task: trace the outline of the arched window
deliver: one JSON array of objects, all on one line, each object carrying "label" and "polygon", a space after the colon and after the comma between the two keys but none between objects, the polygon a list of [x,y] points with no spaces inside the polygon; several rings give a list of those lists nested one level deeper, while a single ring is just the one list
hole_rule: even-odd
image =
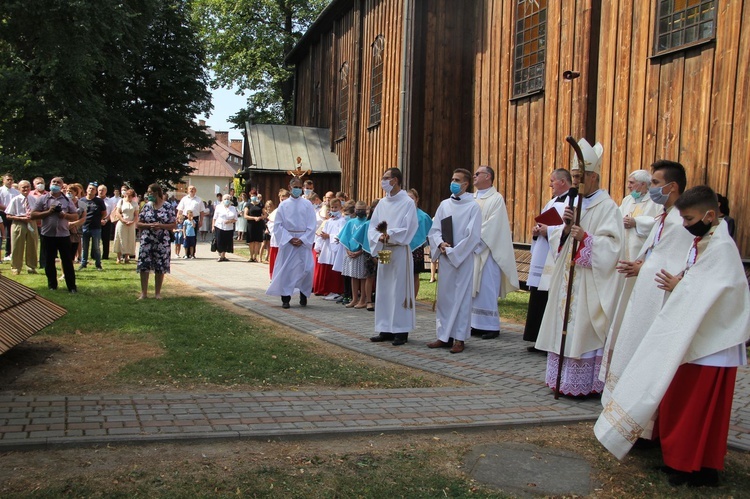
[{"label": "arched window", "polygon": [[337,138],[343,138],[346,136],[348,120],[349,78],[349,66],[348,62],[343,62],[339,71],[339,91],[338,114],[338,131]]},{"label": "arched window", "polygon": [[517,0],[516,4],[513,88],[513,97],[520,97],[544,90],[545,63],[546,57],[546,14],[547,0]]},{"label": "arched window", "polygon": [[383,35],[378,35],[371,46],[372,50],[372,69],[371,76],[370,99],[369,126],[380,124],[381,118],[383,79],[384,47],[384,39]]}]

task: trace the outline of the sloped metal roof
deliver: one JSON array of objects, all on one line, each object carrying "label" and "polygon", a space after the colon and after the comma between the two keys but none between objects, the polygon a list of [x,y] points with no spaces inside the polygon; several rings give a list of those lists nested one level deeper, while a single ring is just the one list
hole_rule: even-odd
[{"label": "sloped metal roof", "polygon": [[0,275],[0,355],[14,346],[24,341],[34,334],[55,321],[67,313],[65,309],[39,296],[31,289],[17,282]]},{"label": "sloped metal roof", "polygon": [[296,158],[300,157],[302,161],[300,165],[302,170],[311,169],[313,173],[341,173],[341,167],[337,155],[330,150],[330,129],[281,125],[252,125],[246,124],[246,139],[250,154],[250,164],[245,167],[252,171],[275,172],[283,173],[297,168]]}]

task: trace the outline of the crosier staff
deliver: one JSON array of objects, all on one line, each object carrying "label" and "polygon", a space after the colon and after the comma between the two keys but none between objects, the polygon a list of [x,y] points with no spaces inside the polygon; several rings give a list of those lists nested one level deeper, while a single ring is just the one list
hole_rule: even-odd
[{"label": "crosier staff", "polygon": [[[572,296],[572,290],[575,273],[575,259],[578,249],[578,240],[573,238],[569,270],[561,340],[558,361],[558,367],[554,395],[555,400],[559,398],[565,347],[567,335],[568,324],[570,316],[570,308]],[[580,223],[582,200],[584,194],[585,162],[582,151],[579,145],[571,135],[565,139],[574,150],[578,163],[581,174],[582,181],[579,185],[579,189],[572,188],[569,192],[569,205],[573,210],[573,203],[577,195],[578,198],[578,206],[575,210],[575,218],[574,225],[579,225]],[[565,220],[566,224],[570,224],[571,220]]]}]

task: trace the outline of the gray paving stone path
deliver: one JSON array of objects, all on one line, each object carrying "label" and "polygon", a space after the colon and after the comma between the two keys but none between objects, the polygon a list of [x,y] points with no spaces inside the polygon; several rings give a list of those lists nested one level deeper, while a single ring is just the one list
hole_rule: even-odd
[{"label": "gray paving stone path", "polygon": [[[445,388],[405,389],[289,391],[206,394],[185,393],[177,394],[65,396],[19,396],[0,392],[0,450],[112,443],[182,441],[209,439],[272,438],[350,434],[391,431],[482,428],[595,420],[601,408],[598,400],[555,399],[543,382],[545,356],[527,353],[519,325],[505,324],[499,338],[492,340],[471,339],[463,353],[454,355],[443,349],[429,350],[424,344],[434,339],[435,316],[429,304],[417,304],[417,327],[405,345],[399,347],[368,341],[373,334],[373,312],[350,309],[312,296],[306,309],[298,306],[295,298],[290,309],[282,309],[278,298],[264,295],[269,281],[267,264],[249,263],[232,254],[229,262],[218,263],[205,244],[200,244],[197,259],[172,261],[173,278],[277,322],[336,345],[382,359],[461,380],[468,386]],[[733,448],[750,450],[750,371],[743,367],[738,376],[729,441]]]}]

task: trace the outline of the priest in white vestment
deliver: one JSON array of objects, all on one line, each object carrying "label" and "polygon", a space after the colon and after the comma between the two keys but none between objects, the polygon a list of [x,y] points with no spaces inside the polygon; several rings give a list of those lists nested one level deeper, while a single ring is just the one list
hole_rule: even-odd
[{"label": "priest in white vestment", "polygon": [[386,194],[377,205],[372,215],[367,234],[371,254],[376,257],[381,250],[391,250],[390,263],[379,262],[377,269],[377,284],[375,304],[375,330],[378,334],[369,339],[374,342],[391,341],[394,346],[404,345],[408,340],[408,333],[416,327],[416,318],[413,285],[413,260],[409,245],[418,229],[416,205],[402,188],[403,174],[397,167],[386,170],[381,179],[381,186]]},{"label": "priest in white vestment", "polygon": [[273,228],[273,233],[279,248],[274,265],[272,280],[266,294],[281,297],[283,308],[289,308],[292,294],[298,289],[300,294],[300,306],[306,306],[308,297],[312,290],[313,268],[312,248],[314,243],[316,222],[314,208],[308,200],[302,197],[302,180],[295,176],[290,182],[291,197],[281,202],[276,212]]},{"label": "priest in white vestment", "polygon": [[719,219],[718,201],[714,192],[708,186],[698,186],[686,191],[675,204],[694,240],[685,258],[683,271],[678,274],[659,272],[657,281],[662,289],[672,293],[647,331],[623,373],[595,426],[595,434],[602,444],[619,459],[623,458],[658,414],[658,429],[663,458],[672,486],[687,483],[694,486],[718,485],[719,471],[723,469],[737,367],[747,363],[745,344],[750,334],[750,292],[737,246],[729,235],[726,224]]},{"label": "priest in white vestment", "polygon": [[[536,223],[532,230],[531,257],[529,272],[527,279],[527,285],[529,289],[529,301],[523,337],[524,341],[536,343],[542,319],[548,299],[548,292],[555,261],[548,239],[548,233],[555,229],[555,225]],[[562,167],[554,170],[550,175],[549,184],[553,197],[545,205],[540,214],[545,213],[553,207],[557,212],[561,219],[565,208],[568,203],[568,197],[572,182],[571,173]],[[527,352],[538,352],[535,345],[527,346]]]},{"label": "priest in white vestment", "polygon": [[[569,224],[558,227],[549,234],[549,241],[556,258],[549,294],[549,298],[535,348],[548,352],[546,384],[554,389],[557,383],[559,356],[563,327],[568,331],[559,390],[561,394],[572,396],[582,396],[602,392],[603,384],[598,378],[604,344],[615,310],[618,294],[616,266],[621,249],[622,233],[622,219],[617,206],[606,191],[599,188],[602,147],[599,143],[593,148],[582,138],[579,142],[586,162],[585,172],[581,186],[584,195],[581,205],[580,225]],[[572,243],[574,239],[580,242],[575,258],[575,268],[568,325],[564,325],[563,321],[568,285],[569,267],[571,260]],[[573,211],[566,206],[564,218],[573,219]],[[579,170],[576,158],[572,170]]]},{"label": "priest in white vestment", "polygon": [[[625,276],[626,282],[621,293],[616,313],[608,334],[600,376],[605,383],[601,404],[605,407],[618,380],[646,332],[660,311],[668,296],[666,292],[658,287],[654,276],[663,269],[674,274],[679,273],[684,267],[684,256],[694,240],[682,225],[682,219],[674,204],[685,189],[686,183],[685,169],[680,163],[660,159],[652,165],[652,189],[655,201],[663,210],[639,254],[633,261],[620,260],[618,271]],[[650,437],[650,427],[644,436]]]},{"label": "priest in white vestment", "polygon": [[440,203],[433,220],[428,236],[432,261],[440,261],[440,281],[437,288],[436,323],[436,340],[427,344],[429,348],[451,348],[450,353],[461,353],[465,347],[465,340],[470,336],[472,290],[473,286],[474,251],[481,240],[481,209],[468,191],[472,174],[467,169],[455,169],[452,175],[450,187],[452,196]]},{"label": "priest in white vestment", "polygon": [[494,171],[490,166],[482,165],[474,172],[474,198],[481,208],[481,239],[474,251],[474,261],[471,308],[471,334],[481,334],[482,339],[491,339],[499,336],[500,326],[500,319],[498,311],[498,297],[503,298],[509,293],[518,289],[519,284],[512,239],[506,205],[503,197],[494,187]]},{"label": "priest in white vestment", "polygon": [[624,197],[620,207],[620,211],[622,215],[624,228],[621,260],[633,261],[639,254],[642,247],[652,228],[655,224],[655,218],[663,212],[663,208],[651,199],[648,192],[651,182],[651,176],[647,170],[636,170],[629,175],[627,185],[631,193]]}]

